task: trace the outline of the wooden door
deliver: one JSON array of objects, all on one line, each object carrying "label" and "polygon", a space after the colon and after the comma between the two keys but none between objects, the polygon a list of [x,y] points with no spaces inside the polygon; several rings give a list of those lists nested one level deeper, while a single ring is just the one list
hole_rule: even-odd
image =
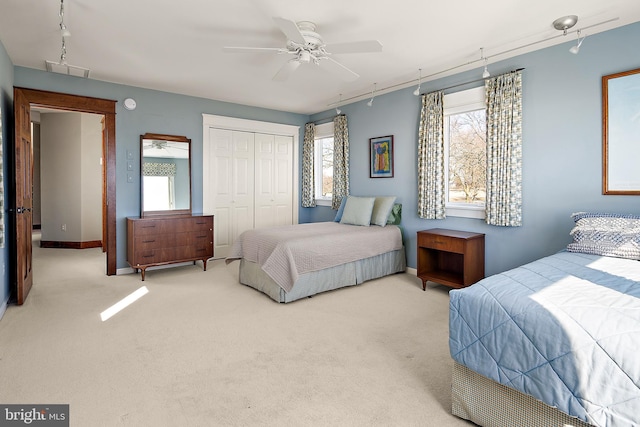
[{"label": "wooden door", "polygon": [[16,235],[16,303],[21,306],[25,301],[33,283],[32,258],[32,213],[33,173],[33,154],[31,136],[30,104],[26,97],[20,90],[16,88],[14,95],[15,143],[15,206],[14,210]]}]

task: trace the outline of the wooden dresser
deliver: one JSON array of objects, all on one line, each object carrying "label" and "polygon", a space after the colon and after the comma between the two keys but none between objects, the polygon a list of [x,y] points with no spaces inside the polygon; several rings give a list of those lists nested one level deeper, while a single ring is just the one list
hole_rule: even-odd
[{"label": "wooden dresser", "polygon": [[135,270],[141,270],[141,279],[145,281],[145,270],[149,267],[184,262],[202,260],[205,272],[208,259],[213,258],[213,215],[176,215],[174,216],[157,216],[142,218],[127,218],[127,262]]}]

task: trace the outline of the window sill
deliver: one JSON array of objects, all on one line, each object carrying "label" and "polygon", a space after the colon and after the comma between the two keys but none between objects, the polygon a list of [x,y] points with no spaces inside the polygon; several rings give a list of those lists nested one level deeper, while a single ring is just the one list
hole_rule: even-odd
[{"label": "window sill", "polygon": [[445,206],[446,210],[446,216],[455,217],[459,217],[477,219],[486,219],[485,206],[481,205],[482,206],[467,206],[459,204],[448,204]]},{"label": "window sill", "polygon": [[330,199],[316,199],[315,202],[316,202],[316,206],[326,206],[331,207],[332,205],[332,200]]}]

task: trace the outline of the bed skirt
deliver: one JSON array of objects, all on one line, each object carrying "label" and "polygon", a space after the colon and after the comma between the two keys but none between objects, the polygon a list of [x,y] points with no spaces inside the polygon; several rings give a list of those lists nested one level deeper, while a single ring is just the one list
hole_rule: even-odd
[{"label": "bed skirt", "polygon": [[239,270],[239,282],[264,293],[277,302],[286,303],[327,291],[349,286],[357,285],[366,281],[401,272],[406,271],[406,257],[404,248],[386,253],[380,255],[318,271],[300,275],[290,292],[286,292],[269,277],[260,267],[257,263],[251,262],[241,258]]},{"label": "bed skirt", "polygon": [[530,396],[489,379],[454,361],[452,380],[452,414],[471,421],[483,427],[526,427],[547,427],[551,426],[568,427],[592,427],[591,425],[568,415]]}]

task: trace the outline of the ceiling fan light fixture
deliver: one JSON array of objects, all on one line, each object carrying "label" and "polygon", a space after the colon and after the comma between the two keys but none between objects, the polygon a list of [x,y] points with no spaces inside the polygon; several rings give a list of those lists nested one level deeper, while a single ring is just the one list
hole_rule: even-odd
[{"label": "ceiling fan light fixture", "polygon": [[301,50],[303,51],[300,51],[298,58],[299,61],[305,63],[309,63],[311,60],[311,53],[305,50]]}]

